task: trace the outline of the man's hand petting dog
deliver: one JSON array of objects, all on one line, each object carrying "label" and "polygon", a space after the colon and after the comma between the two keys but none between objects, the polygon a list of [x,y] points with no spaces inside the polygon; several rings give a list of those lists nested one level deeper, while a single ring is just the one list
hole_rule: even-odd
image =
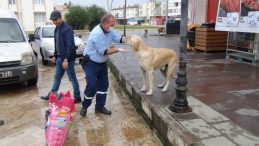
[{"label": "man's hand petting dog", "polygon": [[118,48],[118,52],[124,53],[128,52],[128,49],[120,48]]}]

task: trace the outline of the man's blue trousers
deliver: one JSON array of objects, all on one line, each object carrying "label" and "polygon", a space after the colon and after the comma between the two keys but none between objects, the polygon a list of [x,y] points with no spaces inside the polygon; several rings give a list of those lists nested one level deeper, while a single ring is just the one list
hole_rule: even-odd
[{"label": "man's blue trousers", "polygon": [[91,60],[90,61],[84,64],[82,64],[82,66],[86,76],[86,87],[84,93],[84,99],[82,103],[83,106],[87,108],[91,105],[92,101],[92,100],[96,95],[96,109],[103,108],[106,102],[107,92],[109,86],[108,75],[108,69],[107,64],[106,62],[102,63],[97,63]]}]

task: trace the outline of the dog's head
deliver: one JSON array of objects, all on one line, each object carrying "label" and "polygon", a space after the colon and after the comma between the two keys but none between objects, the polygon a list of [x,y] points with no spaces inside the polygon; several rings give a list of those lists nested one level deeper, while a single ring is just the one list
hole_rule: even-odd
[{"label": "dog's head", "polygon": [[134,51],[138,51],[141,47],[142,43],[142,41],[141,37],[140,37],[136,35],[131,35],[133,36],[128,36],[126,39],[126,43],[132,47]]}]

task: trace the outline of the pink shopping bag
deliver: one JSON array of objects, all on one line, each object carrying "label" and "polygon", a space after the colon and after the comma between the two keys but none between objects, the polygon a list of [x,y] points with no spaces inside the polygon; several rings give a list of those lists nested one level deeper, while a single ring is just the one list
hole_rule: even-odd
[{"label": "pink shopping bag", "polygon": [[71,127],[74,119],[76,108],[75,109],[74,99],[71,95],[69,91],[68,92],[60,94],[62,98],[61,100],[57,100],[56,94],[50,94],[49,101],[49,107],[46,113],[45,135],[47,144],[49,146],[62,146],[64,143],[69,130]]}]

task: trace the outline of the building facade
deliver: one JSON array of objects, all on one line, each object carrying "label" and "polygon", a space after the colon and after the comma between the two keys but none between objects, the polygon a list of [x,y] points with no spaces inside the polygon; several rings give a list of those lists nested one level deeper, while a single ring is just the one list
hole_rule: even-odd
[{"label": "building facade", "polygon": [[[137,18],[139,17],[139,5],[135,4],[137,5],[129,6],[127,6],[126,9],[126,19]],[[117,8],[115,8],[111,9],[111,14],[113,14],[116,18],[120,19],[124,19],[124,6],[121,7]]]},{"label": "building facade", "polygon": [[0,8],[7,9],[8,9],[15,13],[19,21],[23,27],[25,31],[34,31],[36,27],[43,25],[47,23],[50,23],[49,17],[51,12],[55,9],[54,8],[52,0],[1,0],[0,3]]},{"label": "building facade", "polygon": [[181,13],[181,0],[168,0],[168,16],[171,17],[180,17]]},{"label": "building facade", "polygon": [[[145,18],[148,23],[152,25],[164,25],[165,21],[166,13],[167,1],[163,0],[150,0],[150,1],[144,4],[141,4],[139,7],[139,15],[141,18]],[[177,18],[179,18],[181,13],[181,0],[168,0],[168,17]]]}]

